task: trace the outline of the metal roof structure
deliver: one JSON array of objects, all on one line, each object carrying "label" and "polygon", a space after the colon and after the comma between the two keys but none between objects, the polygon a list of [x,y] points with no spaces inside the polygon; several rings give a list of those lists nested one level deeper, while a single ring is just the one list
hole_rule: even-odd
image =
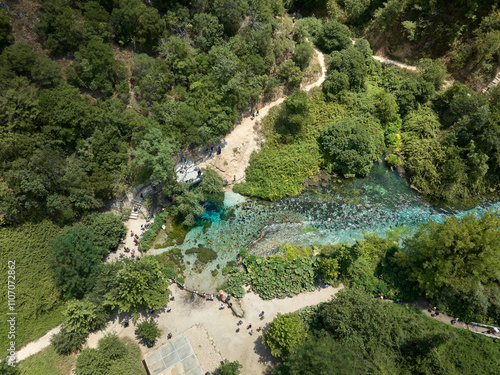
[{"label": "metal roof structure", "polygon": [[205,374],[185,334],[183,333],[171,339],[156,350],[147,354],[144,359],[149,373],[151,375],[203,375]]}]

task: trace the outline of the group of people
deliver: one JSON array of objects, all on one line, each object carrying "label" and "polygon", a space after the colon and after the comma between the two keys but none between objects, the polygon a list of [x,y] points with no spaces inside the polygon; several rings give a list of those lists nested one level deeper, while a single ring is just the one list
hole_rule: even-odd
[{"label": "group of people", "polygon": [[[252,324],[250,323],[246,328],[249,334],[249,335],[253,335],[253,333]],[[240,319],[237,323],[238,328],[236,329],[236,333],[239,333],[240,331],[239,325],[240,327],[243,323],[242,319],[241,321]],[[259,315],[260,320],[263,320],[264,318],[264,311],[262,311]],[[260,326],[255,330],[258,332],[259,332],[262,330],[262,326]]]},{"label": "group of people", "polygon": [[[205,153],[208,154],[208,157],[211,158],[214,152],[214,148],[213,145],[210,149],[210,153],[209,150],[209,148],[206,148]],[[222,151],[221,148],[221,146],[219,145],[216,150],[217,155],[220,155]]]},{"label": "group of people", "polygon": [[256,117],[259,116],[259,110],[256,111],[258,112],[252,112],[252,118],[251,116],[252,120]]}]

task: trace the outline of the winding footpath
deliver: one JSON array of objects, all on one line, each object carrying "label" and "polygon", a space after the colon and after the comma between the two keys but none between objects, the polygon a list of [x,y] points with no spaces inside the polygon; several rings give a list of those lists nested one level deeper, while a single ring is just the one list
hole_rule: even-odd
[{"label": "winding footpath", "polygon": [[[165,334],[167,330],[175,335],[196,324],[203,324],[220,348],[223,355],[230,360],[239,360],[244,365],[243,374],[250,370],[262,371],[271,364],[272,359],[268,358],[263,361],[261,354],[266,352],[260,340],[259,335],[249,337],[247,332],[242,332],[234,337],[234,330],[227,327],[228,322],[235,323],[236,319],[227,309],[222,311],[215,308],[216,303],[210,303],[206,306],[197,306],[194,310],[191,302],[187,305],[175,302],[180,308],[173,309],[174,313],[162,313],[158,315],[160,326]],[[223,153],[200,163],[199,167],[210,167],[217,171],[222,178],[232,182],[236,176],[238,183],[245,180],[245,170],[248,166],[252,152],[259,150],[263,142],[260,132],[261,119],[269,113],[270,109],[282,104],[287,96],[283,96],[259,109],[259,116],[254,119],[250,116],[244,118],[222,141]],[[281,300],[264,301],[254,294],[248,295],[243,299],[242,304],[256,326],[260,324],[256,317],[261,310],[266,311],[266,319],[264,323],[271,321],[277,312],[285,313],[293,311],[309,305],[313,305],[329,300],[337,290],[314,292],[301,294],[292,298]],[[20,361],[43,350],[50,345],[50,338],[59,331],[61,326],[57,326],[41,338],[26,345],[17,352],[17,360]],[[118,318],[108,323],[107,328],[91,335],[88,341],[88,346],[95,347],[97,341],[105,332],[118,331],[118,335],[136,338],[133,333],[134,327],[122,328],[119,323]],[[324,54],[315,48],[315,52],[321,67],[321,74],[317,81],[302,88],[306,92],[323,84],[326,76],[326,68]],[[416,67],[380,56],[372,56],[376,60],[386,64],[391,64],[404,69],[415,71]],[[127,234],[132,230],[139,231],[138,227],[143,221],[128,220],[127,225]],[[175,290],[174,295],[179,298],[187,299],[186,292]],[[500,75],[487,87],[500,83]],[[445,86],[450,86],[454,80],[445,81]],[[444,323],[451,324],[446,321],[449,317],[442,315]],[[427,307],[419,306],[425,313]],[[461,328],[468,328],[465,326],[457,325]]]},{"label": "winding footpath", "polygon": [[[258,151],[264,141],[260,132],[261,122],[259,119],[263,118],[269,113],[270,109],[282,104],[287,96],[282,97],[267,104],[263,107],[259,109],[259,115],[254,118],[252,116],[244,117],[240,124],[236,125],[231,132],[221,142],[222,151],[220,155],[216,155],[212,158],[206,160],[197,165],[201,168],[209,167],[218,172],[222,179],[232,183],[235,179],[238,183],[245,180],[245,169],[248,167],[251,155],[254,151]],[[307,92],[316,87],[320,87],[324,81],[326,76],[326,68],[324,54],[315,48],[315,53],[321,68],[321,76],[313,83],[300,88]]]}]

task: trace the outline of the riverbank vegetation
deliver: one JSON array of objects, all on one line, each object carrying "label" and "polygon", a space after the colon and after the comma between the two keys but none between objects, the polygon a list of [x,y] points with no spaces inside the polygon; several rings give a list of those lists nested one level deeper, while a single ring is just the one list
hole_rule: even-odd
[{"label": "riverbank vegetation", "polygon": [[242,285],[247,284],[264,299],[283,298],[321,287],[326,284],[336,286],[341,283],[347,287],[359,288],[373,296],[396,300],[412,301],[423,295],[442,311],[466,321],[498,324],[500,320],[499,310],[500,280],[497,273],[500,251],[500,219],[491,211],[479,219],[472,215],[459,219],[452,217],[441,223],[429,222],[421,225],[415,234],[403,237],[396,231],[389,232],[386,239],[367,232],[364,239],[353,244],[318,245],[304,248],[297,248],[291,245],[282,246],[278,254],[264,258],[249,254],[243,261],[244,272],[235,267],[230,270],[227,285],[222,288],[236,297],[244,296]]},{"label": "riverbank vegetation", "polygon": [[[274,200],[299,193],[309,177],[322,169],[336,178],[362,177],[367,175],[374,161],[384,154],[389,166],[404,171],[415,189],[433,198],[454,202],[479,196],[496,191],[499,185],[497,155],[500,151],[497,146],[500,135],[497,118],[500,106],[500,90],[497,86],[485,93],[477,93],[457,82],[447,89],[443,89],[443,81],[446,77],[446,68],[441,62],[428,59],[421,60],[415,73],[380,64],[371,57],[372,52],[366,40],[356,40],[355,45],[339,46],[328,57],[329,66],[322,93],[314,92],[307,99],[304,93],[297,92],[290,96],[279,110],[266,118],[264,125],[266,142],[260,151],[252,156],[246,172],[246,182],[235,185],[235,191],[264,199]],[[321,28],[328,28],[326,23],[317,30],[316,43],[324,43]],[[293,98],[300,98],[304,105],[295,107]],[[304,20],[302,29],[307,33],[309,23]]]}]

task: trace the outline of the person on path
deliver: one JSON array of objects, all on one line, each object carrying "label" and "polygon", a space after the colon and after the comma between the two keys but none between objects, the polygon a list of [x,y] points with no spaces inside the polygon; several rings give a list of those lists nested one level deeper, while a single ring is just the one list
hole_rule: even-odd
[{"label": "person on path", "polygon": [[233,184],[236,183],[236,175],[234,175]]}]

